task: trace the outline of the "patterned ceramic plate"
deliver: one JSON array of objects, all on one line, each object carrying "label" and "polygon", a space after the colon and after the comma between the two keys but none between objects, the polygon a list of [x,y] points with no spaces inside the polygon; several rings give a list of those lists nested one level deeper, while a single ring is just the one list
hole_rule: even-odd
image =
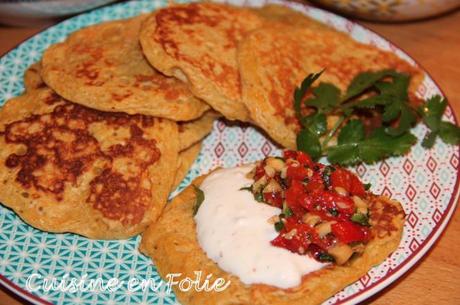
[{"label": "patterned ceramic plate", "polygon": [[[130,291],[126,284],[131,280],[151,279],[157,283],[161,281],[155,267],[137,249],[139,237],[123,241],[94,241],[70,234],[51,234],[39,231],[23,223],[11,210],[0,205],[0,282],[18,294],[36,304],[177,304],[175,297],[164,288]],[[392,158],[372,166],[359,165],[356,170],[363,180],[372,183],[372,192],[388,195],[402,202],[407,215],[403,239],[398,249],[385,262],[369,271],[365,276],[328,300],[326,304],[349,304],[356,303],[381,290],[402,275],[425,254],[442,232],[455,208],[458,195],[459,148],[438,142],[433,150],[426,150],[417,144],[409,155],[399,158]],[[22,75],[27,66],[39,59],[43,51],[51,44],[62,40],[70,33],[81,27],[107,20],[123,18],[151,11],[167,4],[167,0],[127,2],[96,10],[70,19],[48,29],[23,43],[0,59],[0,105],[12,97],[20,94],[23,90]],[[250,127],[227,126],[222,122],[217,122],[212,133],[205,141],[200,156],[181,185],[181,189],[195,177],[217,166],[233,166],[262,158],[267,155],[279,153],[279,149],[256,130]],[[366,29],[345,19],[321,10],[297,4],[288,4],[294,8],[318,20],[347,33],[356,40],[393,52],[410,62],[414,63],[407,55],[387,41]],[[95,287],[105,291],[63,291],[72,278],[77,280],[118,279],[121,283],[110,292],[106,286]],[[423,98],[442,93],[428,75],[417,93]],[[422,125],[415,128],[414,132],[420,140],[426,130]],[[451,107],[446,110],[445,119],[456,122]],[[244,5],[263,5],[263,0],[246,0]]]}]

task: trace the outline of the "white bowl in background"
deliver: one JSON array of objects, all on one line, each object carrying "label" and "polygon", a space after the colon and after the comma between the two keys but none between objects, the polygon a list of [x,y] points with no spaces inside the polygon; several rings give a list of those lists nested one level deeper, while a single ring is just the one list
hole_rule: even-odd
[{"label": "white bowl in background", "polygon": [[460,7],[460,0],[312,0],[314,2],[336,11],[352,16],[372,21],[407,21],[425,18],[441,14]]},{"label": "white bowl in background", "polygon": [[25,25],[42,22],[47,19],[71,15],[95,8],[114,1],[116,0],[15,0],[0,1],[0,23],[15,25]]}]

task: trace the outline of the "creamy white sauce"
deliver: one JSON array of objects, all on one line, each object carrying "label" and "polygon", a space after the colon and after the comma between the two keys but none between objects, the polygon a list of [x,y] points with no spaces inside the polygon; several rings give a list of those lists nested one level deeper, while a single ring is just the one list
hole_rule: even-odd
[{"label": "creamy white sauce", "polygon": [[209,257],[222,269],[238,277],[244,284],[266,284],[285,289],[297,286],[301,283],[301,277],[306,274],[320,269],[326,265],[315,260],[307,255],[301,255],[293,253],[286,249],[273,246],[269,242],[278,235],[273,224],[268,223],[268,218],[281,213],[280,209],[255,201],[251,192],[239,189],[251,185],[253,181],[245,176],[255,166],[252,164],[234,168],[217,170],[207,177],[200,187],[204,193],[205,197],[195,217],[199,244]]}]

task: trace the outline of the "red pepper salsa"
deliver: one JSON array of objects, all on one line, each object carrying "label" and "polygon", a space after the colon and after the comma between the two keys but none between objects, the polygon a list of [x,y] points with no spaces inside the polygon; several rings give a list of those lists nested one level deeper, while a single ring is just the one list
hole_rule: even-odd
[{"label": "red pepper salsa", "polygon": [[303,255],[309,255],[320,261],[334,262],[338,264],[343,264],[349,260],[354,253],[362,252],[365,244],[369,241],[370,229],[368,205],[366,201],[367,192],[366,188],[356,175],[342,167],[314,163],[306,153],[286,150],[282,158],[276,157],[269,157],[259,162],[250,175],[254,180],[253,185],[249,188],[255,196],[256,200],[282,209],[282,213],[270,219],[279,234],[271,243],[275,246],[285,248],[293,252]]}]

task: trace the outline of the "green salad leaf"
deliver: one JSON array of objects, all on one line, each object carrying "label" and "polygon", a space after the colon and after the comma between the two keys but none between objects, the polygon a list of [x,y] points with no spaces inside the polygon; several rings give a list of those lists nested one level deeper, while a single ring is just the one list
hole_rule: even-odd
[{"label": "green salad leaf", "polygon": [[447,105],[447,100],[438,95],[436,95],[427,100],[427,102],[418,109],[424,123],[430,130],[425,136],[422,142],[422,146],[429,148],[433,147],[438,136],[446,143],[456,145],[460,143],[460,128],[450,122],[442,121],[442,117]]},{"label": "green salad leaf", "polygon": [[[296,139],[297,149],[307,153],[316,160],[325,155],[330,162],[342,165],[351,165],[359,163],[373,163],[388,157],[406,154],[416,142],[416,138],[409,130],[421,119],[430,130],[426,135],[422,143],[424,147],[428,148],[432,147],[438,137],[446,143],[456,145],[460,143],[460,128],[450,122],[442,121],[442,116],[447,106],[447,101],[439,96],[435,96],[429,99],[418,110],[409,100],[409,93],[410,75],[391,70],[383,70],[358,74],[351,82],[344,95],[335,84],[321,82],[317,87],[313,85],[325,70],[318,73],[309,74],[295,91],[294,96],[294,108],[301,127]],[[328,119],[331,115],[336,118],[329,128]],[[369,117],[376,118],[381,123],[369,122]],[[305,108],[310,109],[307,116],[302,114]]]},{"label": "green salad leaf", "polygon": [[319,113],[327,113],[331,111],[336,106],[340,103],[340,97],[341,91],[334,85],[329,83],[325,83],[321,82],[317,87],[312,90],[314,97],[309,99],[304,103],[308,106],[315,107]]}]

